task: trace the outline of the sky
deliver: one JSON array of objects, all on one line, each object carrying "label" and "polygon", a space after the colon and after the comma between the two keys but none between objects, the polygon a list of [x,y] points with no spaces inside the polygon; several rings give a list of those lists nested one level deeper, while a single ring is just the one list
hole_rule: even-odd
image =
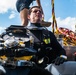
[{"label": "sky", "polygon": [[[76,18],[76,0],[54,0],[54,3],[55,15],[58,27],[62,27],[67,28],[74,31],[75,30]],[[21,25],[20,14],[17,12],[15,4],[16,4],[16,0],[0,0],[0,32],[1,34],[4,30],[5,29],[11,25]],[[41,0],[42,7],[44,12],[45,17],[44,20],[47,21],[52,22],[52,9],[51,0]],[[35,0],[33,3],[33,4],[30,5],[30,7],[36,5],[37,5]],[[50,31],[52,27],[51,26],[47,28],[49,29]]]}]

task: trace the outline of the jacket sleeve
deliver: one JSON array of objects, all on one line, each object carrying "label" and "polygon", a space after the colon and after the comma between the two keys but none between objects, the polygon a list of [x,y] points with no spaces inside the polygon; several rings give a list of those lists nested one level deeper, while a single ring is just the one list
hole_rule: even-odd
[{"label": "jacket sleeve", "polygon": [[51,31],[50,34],[51,46],[53,50],[57,50],[55,51],[57,52],[59,56],[62,55],[66,55],[66,52],[64,48],[60,45],[55,36]]}]

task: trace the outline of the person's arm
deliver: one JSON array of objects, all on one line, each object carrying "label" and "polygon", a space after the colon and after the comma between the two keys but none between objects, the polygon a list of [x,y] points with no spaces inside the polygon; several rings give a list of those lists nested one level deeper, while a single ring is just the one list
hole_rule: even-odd
[{"label": "person's arm", "polygon": [[57,54],[62,55],[60,54],[66,55],[66,53],[64,49],[57,40],[55,36],[52,32],[50,32],[50,36],[52,49],[58,51],[56,52],[60,52]]},{"label": "person's arm", "polygon": [[56,55],[57,55],[56,60],[55,58],[52,62],[56,63],[55,64],[55,65],[59,65],[66,61],[67,61],[67,57],[65,49],[60,45],[55,36],[55,35],[52,34],[54,33],[50,33],[51,45],[52,49],[54,50]]}]

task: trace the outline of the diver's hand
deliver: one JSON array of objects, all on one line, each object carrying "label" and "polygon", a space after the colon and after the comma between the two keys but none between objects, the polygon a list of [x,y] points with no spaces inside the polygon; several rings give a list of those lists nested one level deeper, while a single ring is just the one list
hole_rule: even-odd
[{"label": "diver's hand", "polygon": [[54,63],[56,65],[58,65],[63,64],[66,60],[67,62],[67,56],[63,55],[62,55],[58,57],[54,60],[51,62]]}]

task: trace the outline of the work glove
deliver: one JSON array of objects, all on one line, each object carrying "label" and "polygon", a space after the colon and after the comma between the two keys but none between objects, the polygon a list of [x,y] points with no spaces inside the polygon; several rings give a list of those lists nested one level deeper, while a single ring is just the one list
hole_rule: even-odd
[{"label": "work glove", "polygon": [[54,61],[53,59],[52,63],[55,63],[53,64],[58,65],[63,64],[66,60],[67,62],[67,56],[63,55],[58,56]]}]

